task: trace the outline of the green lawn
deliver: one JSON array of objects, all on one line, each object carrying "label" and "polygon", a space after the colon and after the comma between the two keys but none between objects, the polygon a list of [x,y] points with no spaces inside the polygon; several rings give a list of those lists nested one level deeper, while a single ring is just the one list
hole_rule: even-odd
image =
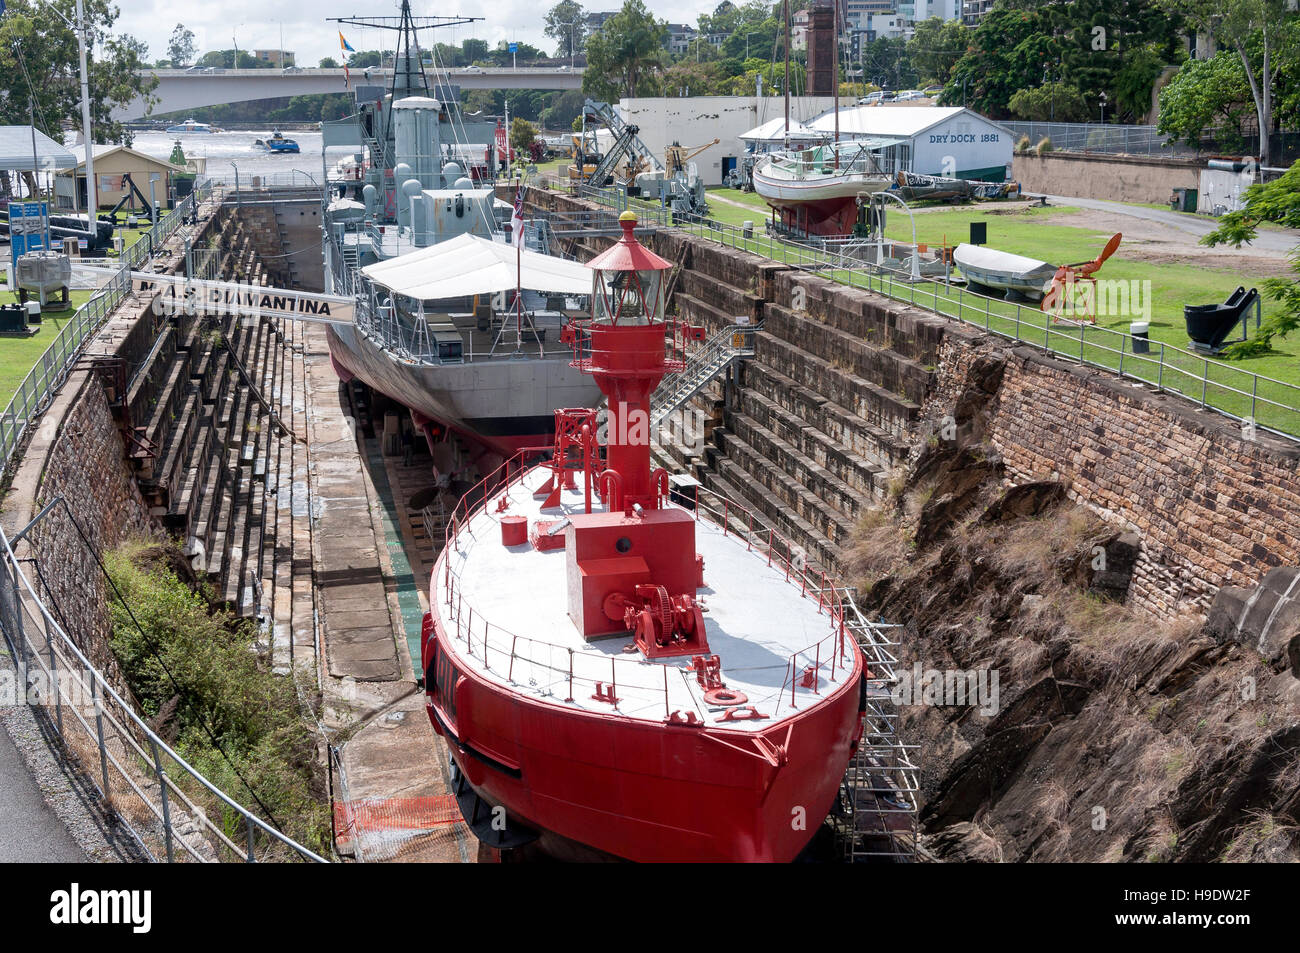
[{"label": "green lawn", "polygon": [[[75,290],[70,293],[70,309],[56,312],[48,310],[43,314],[39,332],[29,337],[21,338],[0,337],[0,407],[7,407],[14,393],[35,363],[54,340],[75,311],[89,299],[93,292]],[[0,304],[7,304],[18,301],[17,295],[7,290],[0,290]]]},{"label": "green lawn", "polygon": [[[1074,211],[1065,207],[1005,209],[990,206],[923,211],[915,215],[917,240],[931,245],[954,244],[968,239],[971,221],[987,222],[989,247],[1055,263],[1082,262],[1096,257],[1111,233],[1052,223],[1052,219]],[[1184,304],[1202,304],[1223,301],[1240,284],[1248,288],[1261,285],[1264,277],[1243,272],[1208,268],[1190,263],[1154,263],[1139,260],[1122,245],[1098,274],[1100,278],[1151,283],[1151,338],[1184,349],[1188,344],[1182,312]],[[1276,353],[1233,363],[1244,370],[1300,385],[1300,341],[1293,345],[1284,341]],[[911,242],[913,224],[901,210],[889,216],[886,234],[895,240]],[[1098,325],[1126,332],[1135,315],[1098,315]],[[1266,318],[1278,305],[1267,298],[1263,303],[1263,313]]]},{"label": "green lawn", "polygon": [[[1127,330],[1133,314],[1099,316],[1096,327],[1055,322],[1034,303],[1014,303],[973,294],[939,280],[914,285],[862,269],[838,269],[841,259],[771,239],[764,233],[761,214],[712,200],[711,218],[735,227],[744,218],[756,222],[752,240],[710,227],[686,226],[693,233],[783,261],[817,269],[826,277],[960,316],[964,320],[1053,349],[1059,353],[1143,379],[1241,417],[1252,415],[1263,425],[1300,436],[1300,343],[1261,358],[1229,363],[1209,361],[1187,351],[1181,305],[1221,300],[1240,283],[1258,284],[1252,276],[1181,263],[1155,264],[1125,259],[1123,246],[1100,273],[1104,279],[1151,281],[1151,353],[1133,355],[1126,339],[1110,332]],[[1051,261],[1078,262],[1094,258],[1110,235],[1050,221],[1070,209],[981,206],[961,209],[937,208],[916,215],[918,241],[937,245],[946,239],[951,245],[968,236],[971,220],[987,220],[991,246]],[[911,218],[901,211],[890,216],[887,232],[893,239],[912,240]],[[717,191],[752,207],[756,197]],[[1257,382],[1252,374],[1274,378],[1281,383]],[[1160,341],[1166,344],[1162,366]],[[650,204],[632,200],[633,208]]]}]

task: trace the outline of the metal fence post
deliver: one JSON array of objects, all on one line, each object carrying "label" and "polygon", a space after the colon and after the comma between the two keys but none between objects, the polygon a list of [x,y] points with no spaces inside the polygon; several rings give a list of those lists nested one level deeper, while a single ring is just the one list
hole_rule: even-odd
[{"label": "metal fence post", "polygon": [[255,847],[255,829],[251,815],[246,817],[247,835],[247,855],[246,859],[248,863],[252,863],[256,862],[254,853]]},{"label": "metal fence post", "polygon": [[63,735],[63,720],[62,715],[61,692],[58,675],[57,660],[53,638],[47,634],[47,641],[49,652],[51,688],[55,702],[56,714],[56,721],[59,733]]},{"label": "metal fence post", "polygon": [[150,740],[154,757],[156,777],[160,787],[161,804],[167,856],[169,864],[174,862],[174,847],[166,780],[166,774],[162,766],[157,740],[151,736]]},{"label": "metal fence post", "polygon": [[109,799],[110,793],[109,789],[108,768],[105,738],[103,723],[103,705],[99,695],[98,681],[94,672],[90,672],[92,699],[96,719],[97,739],[101,765],[102,792],[105,799]]}]

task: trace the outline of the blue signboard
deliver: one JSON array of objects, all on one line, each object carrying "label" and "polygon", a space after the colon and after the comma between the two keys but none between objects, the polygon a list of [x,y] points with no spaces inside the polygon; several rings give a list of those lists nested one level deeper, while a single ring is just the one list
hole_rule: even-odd
[{"label": "blue signboard", "polygon": [[48,249],[50,245],[48,211],[48,205],[44,202],[13,202],[8,205],[11,242],[11,256],[15,264],[22,255],[32,251]]},{"label": "blue signboard", "polygon": [[517,42],[509,42],[509,52],[513,54],[517,52],[518,46]]}]

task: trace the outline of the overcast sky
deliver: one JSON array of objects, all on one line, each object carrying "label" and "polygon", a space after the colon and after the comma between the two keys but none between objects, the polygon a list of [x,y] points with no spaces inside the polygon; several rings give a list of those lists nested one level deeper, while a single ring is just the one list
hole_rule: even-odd
[{"label": "overcast sky", "polygon": [[[199,54],[214,49],[229,49],[236,41],[239,49],[279,49],[282,29],[284,49],[294,52],[302,65],[313,65],[326,56],[339,57],[338,24],[327,22],[328,17],[396,15],[401,5],[393,0],[220,0],[213,2],[162,0],[116,0],[122,14],[114,29],[137,36],[149,45],[149,59],[165,58],[170,33],[179,21],[195,33]],[[469,37],[483,38],[493,44],[503,39],[530,43],[552,53],[555,43],[543,35],[544,17],[553,0],[412,0],[413,14],[481,16],[484,21],[422,33],[421,42],[427,45],[429,38],[457,44]],[[659,17],[669,21],[695,23],[699,13],[712,11],[716,0],[647,0],[647,6]],[[356,50],[377,49],[386,41],[390,49],[393,33],[343,25],[343,33]],[[589,12],[619,8],[619,0],[583,4]]]}]

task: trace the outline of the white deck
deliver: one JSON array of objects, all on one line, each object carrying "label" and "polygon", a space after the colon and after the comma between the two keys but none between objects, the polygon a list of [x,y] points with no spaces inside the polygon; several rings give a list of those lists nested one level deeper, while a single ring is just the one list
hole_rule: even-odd
[{"label": "white deck", "polygon": [[[693,672],[688,672],[689,656],[652,661],[621,651],[633,641],[631,635],[585,642],[567,614],[566,551],[537,552],[530,544],[507,548],[501,544],[500,515],[527,515],[530,528],[537,519],[561,520],[559,509],[542,513],[531,492],[545,482],[550,471],[537,467],[507,491],[511,505],[506,514],[497,513],[498,493],[461,530],[456,545],[446,551],[459,608],[459,623],[448,602],[447,575],[441,563],[434,574],[434,611],[439,613],[461,667],[475,670],[524,695],[565,706],[661,723],[669,712],[693,712],[708,725],[754,730],[770,729],[779,719],[804,711],[852,676],[853,637],[846,637],[846,653],[832,662],[837,644],[829,611],[819,611],[817,594],[802,595],[798,583],[786,581],[784,568],[768,565],[765,555],[748,551],[745,541],[702,519],[696,521],[696,550],[703,555],[706,586],[695,594],[703,602],[710,653],[720,655],[723,679],[729,689],[741,691],[767,720],[718,722],[724,710],[707,704]],[[819,663],[817,693],[796,683],[791,704],[791,658],[795,653],[796,682],[807,665]],[[594,699],[595,680],[607,684],[614,677],[618,706]],[[564,513],[583,512],[583,492],[579,489],[564,493]],[[573,701],[568,703],[570,649],[573,653]],[[484,664],[484,619],[490,623]],[[464,636],[468,625],[472,630],[469,649]]]}]

